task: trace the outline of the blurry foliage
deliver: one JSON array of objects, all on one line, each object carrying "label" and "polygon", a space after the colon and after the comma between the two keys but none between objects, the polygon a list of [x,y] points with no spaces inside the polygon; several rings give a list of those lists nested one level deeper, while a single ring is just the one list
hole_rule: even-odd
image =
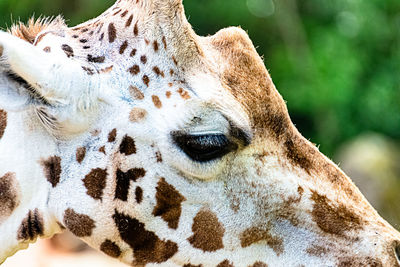
[{"label": "blurry foliage", "polygon": [[[400,0],[324,0],[304,0],[184,0],[186,13],[196,32],[202,35],[212,34],[225,26],[238,25],[247,30],[259,53],[264,56],[266,66],[270,71],[276,85],[287,102],[292,119],[302,133],[313,142],[321,145],[320,149],[331,156],[339,144],[366,131],[375,131],[400,140]],[[112,4],[114,0],[0,0],[0,26],[5,28],[18,19],[25,21],[31,16],[63,14],[70,26],[74,25],[96,16]]]}]

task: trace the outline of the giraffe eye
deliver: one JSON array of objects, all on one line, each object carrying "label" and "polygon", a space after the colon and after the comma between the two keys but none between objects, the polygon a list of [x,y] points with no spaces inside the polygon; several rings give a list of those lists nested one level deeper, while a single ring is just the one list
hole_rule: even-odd
[{"label": "giraffe eye", "polygon": [[395,252],[396,256],[398,262],[400,263],[400,244],[397,244],[395,248]]},{"label": "giraffe eye", "polygon": [[193,160],[200,162],[205,162],[213,160],[220,158],[228,153],[237,149],[238,145],[232,142],[223,134],[192,134],[172,133],[172,136],[175,143],[185,154]]}]

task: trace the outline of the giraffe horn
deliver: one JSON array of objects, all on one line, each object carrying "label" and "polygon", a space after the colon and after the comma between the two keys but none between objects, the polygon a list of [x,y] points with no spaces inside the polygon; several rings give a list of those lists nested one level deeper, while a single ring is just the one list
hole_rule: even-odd
[{"label": "giraffe horn", "polygon": [[[134,13],[138,20],[141,20],[145,29],[139,32],[139,36],[141,34],[155,35],[159,34],[163,36],[170,52],[174,55],[177,63],[188,67],[192,64],[198,61],[203,53],[201,48],[198,44],[197,36],[188,22],[184,10],[182,0],[141,0],[137,1],[125,0],[118,0],[111,10],[116,10],[118,13],[118,9],[127,10]],[[137,32],[131,31],[131,38],[133,39],[138,37]],[[104,17],[99,19],[105,22],[108,18]],[[118,19],[119,15],[114,18]]]},{"label": "giraffe horn", "polygon": [[162,24],[165,25],[166,33],[166,38],[167,40],[175,50],[177,62],[181,62],[188,66],[189,64],[197,61],[203,53],[201,47],[198,45],[197,36],[188,22],[183,8],[182,0],[169,0],[165,1],[161,0],[153,0],[156,10],[159,10],[159,19]]}]

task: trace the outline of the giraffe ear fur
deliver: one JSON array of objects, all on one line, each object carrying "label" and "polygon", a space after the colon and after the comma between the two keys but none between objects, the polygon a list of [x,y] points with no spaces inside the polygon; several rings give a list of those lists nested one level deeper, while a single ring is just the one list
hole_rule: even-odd
[{"label": "giraffe ear fur", "polygon": [[9,28],[9,33],[23,40],[32,44],[34,43],[40,32],[53,28],[62,28],[66,27],[64,20],[60,15],[56,17],[40,17],[36,19],[33,17],[30,18],[26,24],[21,22],[16,23]]},{"label": "giraffe ear fur", "polygon": [[0,61],[0,107],[1,107],[10,111],[19,111],[27,108],[30,98],[30,97],[24,86],[25,84],[20,82],[17,75],[12,74],[4,65],[3,67]]}]

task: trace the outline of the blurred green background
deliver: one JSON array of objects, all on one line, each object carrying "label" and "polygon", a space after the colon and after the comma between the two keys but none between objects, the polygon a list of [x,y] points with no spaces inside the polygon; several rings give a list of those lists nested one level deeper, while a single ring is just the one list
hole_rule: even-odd
[{"label": "blurred green background", "polygon": [[[233,25],[238,25],[247,30],[259,53],[264,56],[265,62],[279,91],[287,102],[292,119],[301,132],[314,143],[320,145],[320,151],[341,162],[346,156],[341,147],[349,147],[359,139],[372,143],[372,148],[367,146],[357,154],[350,152],[350,159],[356,157],[361,158],[370,152],[374,156],[382,152],[391,163],[377,159],[378,170],[377,179],[387,179],[382,177],[390,176],[389,193],[384,193],[385,202],[394,207],[395,211],[386,217],[398,226],[400,219],[399,193],[400,159],[397,148],[400,138],[400,0],[395,0],[241,0],[184,0],[186,13],[197,34],[206,35],[215,33],[218,29]],[[5,28],[17,20],[25,21],[31,16],[64,14],[68,24],[72,26],[96,16],[113,4],[113,0],[0,0],[0,27]],[[358,164],[372,166],[373,159],[366,159]],[[386,149],[390,149],[377,153],[374,149]],[[357,168],[355,176],[361,172]],[[355,168],[355,163],[349,167]]]}]

